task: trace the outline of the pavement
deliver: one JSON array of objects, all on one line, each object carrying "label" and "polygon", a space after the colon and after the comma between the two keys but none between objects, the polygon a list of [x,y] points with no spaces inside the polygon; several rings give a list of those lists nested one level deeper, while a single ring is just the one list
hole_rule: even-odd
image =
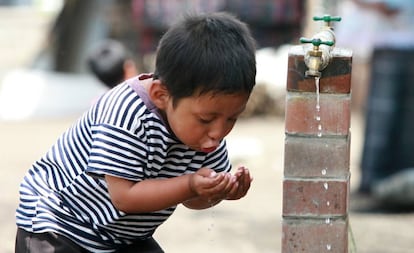
[{"label": "pavement", "polygon": [[[195,252],[200,253],[228,253],[232,252],[245,253],[281,253],[282,191],[284,144],[284,116],[271,115],[263,117],[254,117],[240,120],[228,138],[230,156],[235,166],[243,164],[249,168],[254,178],[251,189],[246,197],[238,201],[228,201],[208,210],[200,211],[189,210],[180,206],[174,215],[160,227],[155,236],[167,253]],[[14,251],[15,224],[14,213],[18,199],[18,186],[24,174],[32,162],[41,156],[53,144],[55,140],[75,119],[74,115],[64,115],[57,117],[24,119],[9,121],[0,121],[0,187],[0,253],[10,253]],[[364,119],[362,114],[356,111],[352,114],[351,129],[352,134],[351,149],[351,190],[349,219],[355,245],[358,253],[414,253],[414,211],[398,212],[383,212],[379,210],[363,210],[371,201],[354,194],[359,181],[359,165],[363,135]],[[5,17],[23,22],[21,18],[25,17],[30,23],[44,27],[48,22],[41,17],[39,22],[26,13],[21,13],[16,16],[0,9],[0,44],[4,46],[6,38],[12,40],[14,36],[4,36]],[[2,60],[0,64],[0,77],[12,67],[21,66],[25,61],[1,50]],[[33,52],[27,48],[20,52]],[[39,43],[40,37],[35,38],[34,42]],[[28,21],[23,25],[30,25]]]}]

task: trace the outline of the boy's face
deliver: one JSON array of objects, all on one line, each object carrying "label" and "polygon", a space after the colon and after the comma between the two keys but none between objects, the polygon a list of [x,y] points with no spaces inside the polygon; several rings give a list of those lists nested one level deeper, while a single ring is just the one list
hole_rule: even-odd
[{"label": "boy's face", "polygon": [[250,94],[240,93],[242,94],[219,94],[208,93],[197,96],[193,96],[180,99],[174,107],[171,96],[163,110],[170,127],[179,140],[194,150],[200,151],[208,153],[213,151],[218,147],[221,140],[231,131],[239,116],[245,108]]}]

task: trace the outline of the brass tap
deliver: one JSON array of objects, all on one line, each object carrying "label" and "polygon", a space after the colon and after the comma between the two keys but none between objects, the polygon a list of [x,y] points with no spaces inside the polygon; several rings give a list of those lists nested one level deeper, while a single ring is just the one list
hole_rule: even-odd
[{"label": "brass tap", "polygon": [[329,63],[331,59],[331,52],[335,44],[335,35],[331,26],[331,21],[339,21],[342,19],[339,17],[332,17],[328,15],[324,15],[323,17],[314,17],[313,20],[316,21],[324,21],[324,25],[320,32],[319,32],[312,37],[312,39],[301,38],[300,41],[302,43],[310,43],[314,46],[306,52],[305,57],[305,63],[308,69],[304,74],[308,77],[321,77],[321,71],[326,68]]},{"label": "brass tap", "polygon": [[305,55],[305,63],[308,69],[304,74],[308,77],[321,77],[321,71],[326,68],[330,61],[331,57],[329,50],[324,50],[319,47],[322,45],[326,45],[330,47],[334,45],[334,42],[330,41],[322,41],[321,39],[317,38],[310,40],[305,38],[301,38],[300,41],[302,43],[312,43],[313,46],[312,49],[307,51]]}]

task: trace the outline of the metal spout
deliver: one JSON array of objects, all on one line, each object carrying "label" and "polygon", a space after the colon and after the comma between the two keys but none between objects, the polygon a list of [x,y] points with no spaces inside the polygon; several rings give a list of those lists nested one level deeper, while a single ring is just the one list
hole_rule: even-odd
[{"label": "metal spout", "polygon": [[301,38],[300,41],[302,43],[310,43],[314,46],[308,49],[305,55],[305,63],[308,68],[308,70],[304,72],[306,77],[321,77],[321,71],[326,68],[329,63],[331,59],[331,52],[335,44],[335,35],[331,26],[329,22],[335,21],[339,21],[342,19],[339,17],[333,17],[326,15],[322,17],[314,17],[314,21],[324,21],[325,25],[322,30],[313,36],[312,39]]},{"label": "metal spout", "polygon": [[[331,41],[322,41],[321,39],[317,38],[310,40],[301,37],[300,41],[303,43],[313,43],[313,48],[307,51],[305,55],[305,63],[308,69],[305,73],[306,77],[321,77],[321,71],[329,64],[331,57],[330,50],[331,52],[331,47],[334,43]],[[323,44],[326,47],[322,47]]]},{"label": "metal spout", "polygon": [[321,64],[321,58],[319,57],[312,56],[305,59],[305,64],[307,65],[308,69],[309,70],[305,71],[305,76],[308,77],[321,77],[321,72],[319,71]]}]

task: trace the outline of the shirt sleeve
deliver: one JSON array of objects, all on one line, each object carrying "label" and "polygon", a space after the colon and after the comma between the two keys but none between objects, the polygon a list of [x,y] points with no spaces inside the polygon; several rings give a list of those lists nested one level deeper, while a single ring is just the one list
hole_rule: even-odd
[{"label": "shirt sleeve", "polygon": [[106,175],[110,175],[123,178],[134,181],[140,181],[144,179],[147,156],[146,140],[144,131],[137,131],[136,134],[121,128],[106,124],[92,126],[92,146],[86,171],[89,174],[93,176],[102,177]]}]

